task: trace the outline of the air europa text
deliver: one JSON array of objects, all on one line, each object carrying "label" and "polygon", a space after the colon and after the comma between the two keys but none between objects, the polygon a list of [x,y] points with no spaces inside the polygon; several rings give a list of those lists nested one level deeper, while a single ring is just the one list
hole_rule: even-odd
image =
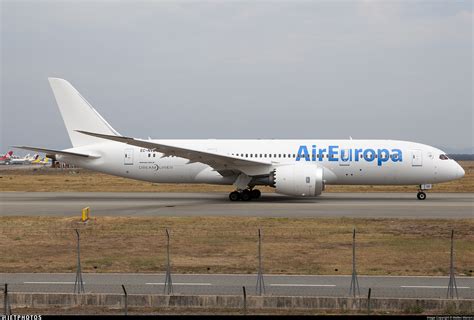
[{"label": "air europa text", "polygon": [[326,148],[317,148],[315,144],[309,148],[305,145],[300,145],[298,151],[296,161],[301,161],[302,159],[306,161],[321,161],[326,158],[330,161],[337,161],[348,162],[353,161],[357,162],[361,159],[370,162],[376,160],[378,166],[382,166],[383,163],[390,160],[393,162],[402,162],[403,158],[401,149],[373,149],[369,148],[365,149],[359,148],[354,149],[350,148],[341,149],[338,145],[330,145]]}]

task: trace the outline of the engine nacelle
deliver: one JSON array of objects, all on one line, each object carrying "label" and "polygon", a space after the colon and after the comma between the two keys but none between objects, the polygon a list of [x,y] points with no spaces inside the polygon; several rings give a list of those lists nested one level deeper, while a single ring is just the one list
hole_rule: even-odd
[{"label": "engine nacelle", "polygon": [[270,177],[270,185],[276,188],[276,192],[282,194],[293,196],[306,197],[314,197],[320,195],[324,189],[323,173],[323,169],[313,164],[296,164],[294,165],[289,165],[278,167],[273,171]]}]

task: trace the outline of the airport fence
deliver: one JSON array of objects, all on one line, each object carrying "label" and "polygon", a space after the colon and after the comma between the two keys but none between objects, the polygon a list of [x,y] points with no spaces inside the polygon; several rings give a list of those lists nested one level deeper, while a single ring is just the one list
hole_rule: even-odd
[{"label": "airport fence", "polygon": [[[297,219],[275,218],[264,219],[252,218],[167,218],[163,219],[143,218],[118,218],[108,217],[94,218],[86,224],[78,223],[76,218],[63,218],[41,217],[37,218],[5,217],[0,221],[0,245],[4,258],[3,269],[10,272],[14,269],[38,271],[47,266],[51,271],[64,271],[74,269],[73,257],[76,250],[76,227],[82,233],[83,271],[123,271],[154,272],[166,269],[166,229],[170,230],[171,238],[170,247],[173,259],[172,267],[175,272],[233,272],[248,273],[257,271],[258,228],[262,230],[262,254],[266,273],[321,274],[352,274],[352,230],[357,229],[357,244],[358,270],[360,274],[373,274],[448,275],[450,268],[449,257],[451,229],[455,229],[456,253],[456,267],[459,273],[471,276],[474,257],[474,222],[460,220],[447,222],[433,220],[424,222],[390,219],[323,219]],[[35,259],[37,266],[23,262],[27,258]],[[40,261],[52,261],[49,265]]]},{"label": "airport fence", "polygon": [[[353,275],[352,295],[359,294],[356,277],[361,274],[412,275],[471,275],[474,258],[474,225],[472,221],[454,220],[450,222],[434,220],[419,222],[391,219],[341,219],[227,218],[196,217],[182,218],[143,218],[107,217],[93,218],[87,223],[79,223],[76,218],[41,218],[3,217],[0,224],[0,247],[2,254],[2,272],[77,272],[77,241],[76,228],[80,233],[81,272],[143,272],[164,273],[169,263],[171,273],[236,273],[267,274],[336,274]],[[456,230],[452,255],[450,237],[452,228]],[[454,277],[449,297],[456,297]],[[166,229],[170,230],[170,242],[167,248]],[[260,293],[264,294],[264,277],[262,277]],[[259,255],[258,233],[261,229],[261,242]],[[356,242],[352,243],[354,228],[357,232]]]},{"label": "airport fence", "polygon": [[[174,273],[255,273],[256,287],[242,289],[242,298],[233,298],[230,308],[239,308],[244,313],[259,306],[288,306],[294,304],[303,308],[340,308],[346,310],[364,310],[368,313],[385,307],[408,312],[452,306],[472,309],[472,300],[465,305],[457,290],[455,275],[472,275],[473,247],[474,226],[472,221],[455,220],[449,222],[434,220],[419,222],[389,219],[339,219],[237,218],[119,218],[107,217],[93,218],[84,223],[75,218],[39,218],[3,217],[0,221],[0,247],[2,254],[2,272],[76,272],[75,287],[79,295],[85,295],[82,272],[140,272],[167,273],[168,289],[157,294],[172,296],[180,293],[173,291],[172,278]],[[421,274],[450,275],[446,297],[463,303],[449,304],[443,300],[419,302],[373,298],[371,288],[365,288],[361,295],[357,278],[359,274]],[[352,274],[351,282],[347,284],[347,295],[342,298],[284,298],[272,297],[271,292],[265,291],[265,274]],[[6,312],[10,312],[11,299],[19,306],[33,299],[65,299],[67,306],[71,298],[66,293],[61,298],[10,293],[5,286],[2,302]],[[137,292],[130,296],[123,285],[123,293],[120,297],[120,305],[126,315],[130,304],[136,308]],[[160,301],[148,306],[173,307],[174,302],[150,295],[142,295],[141,301]],[[208,296],[198,303],[210,303],[208,307],[223,307]],[[191,306],[202,298],[189,296],[184,304]],[[90,297],[91,301],[106,299],[117,299],[111,296],[106,298]],[[255,300],[255,296],[262,296],[263,300]]]}]

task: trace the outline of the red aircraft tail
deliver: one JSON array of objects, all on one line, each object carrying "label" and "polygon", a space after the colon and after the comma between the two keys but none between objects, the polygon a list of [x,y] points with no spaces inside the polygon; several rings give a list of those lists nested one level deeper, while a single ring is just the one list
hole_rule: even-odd
[{"label": "red aircraft tail", "polygon": [[0,160],[4,160],[8,159],[12,156],[13,152],[14,151],[8,151],[4,156],[0,157]]}]

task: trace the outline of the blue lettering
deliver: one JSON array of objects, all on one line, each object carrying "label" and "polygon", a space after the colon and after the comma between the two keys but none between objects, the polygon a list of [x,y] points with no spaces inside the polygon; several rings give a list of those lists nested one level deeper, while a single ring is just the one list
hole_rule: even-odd
[{"label": "blue lettering", "polygon": [[307,147],[302,145],[301,147],[300,145],[297,156],[296,161],[300,161],[301,157],[304,157],[305,161],[309,161],[309,155]]},{"label": "blue lettering", "polygon": [[327,150],[324,148],[319,150],[318,159],[320,161],[322,161],[324,154],[324,152]]},{"label": "blue lettering", "polygon": [[363,153],[364,159],[369,162],[373,161],[375,158],[375,151],[372,149],[366,149]]},{"label": "blue lettering", "polygon": [[338,146],[329,146],[328,157],[329,157],[329,161],[338,161],[338,156],[337,158],[338,150]]},{"label": "blue lettering", "polygon": [[352,161],[352,149],[342,149],[341,152],[341,161],[345,162]]},{"label": "blue lettering", "polygon": [[312,148],[312,154],[311,161],[316,161],[316,152],[317,148],[316,150],[316,145],[313,145]]},{"label": "blue lettering", "polygon": [[381,166],[383,162],[387,162],[389,159],[389,150],[385,149],[378,149],[377,152],[377,165],[380,166]]},{"label": "blue lettering", "polygon": [[301,161],[302,157],[306,161],[323,161],[326,153],[329,161],[333,162],[338,160],[345,162],[354,161],[358,162],[363,157],[366,161],[371,162],[377,159],[377,165],[381,166],[390,160],[394,162],[402,162],[402,151],[399,149],[395,149],[389,150],[384,148],[380,149],[339,149],[340,147],[336,145],[332,145],[328,146],[328,149],[324,148],[318,149],[316,145],[312,145],[310,151],[308,146],[300,145],[298,151],[296,158],[296,161]]},{"label": "blue lettering", "polygon": [[393,154],[392,155],[392,161],[395,162],[402,162],[402,151],[399,149],[392,149]]}]

